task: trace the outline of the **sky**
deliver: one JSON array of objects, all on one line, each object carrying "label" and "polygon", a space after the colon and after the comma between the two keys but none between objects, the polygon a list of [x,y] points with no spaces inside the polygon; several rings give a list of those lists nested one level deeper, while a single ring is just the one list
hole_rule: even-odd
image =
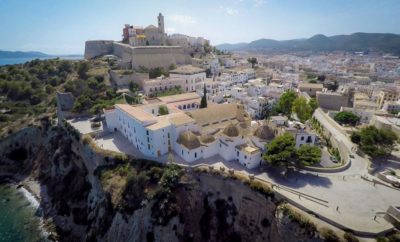
[{"label": "sky", "polygon": [[51,54],[83,54],[85,41],[101,39],[110,40],[120,40],[124,24],[129,24],[146,27],[151,24],[156,25],[159,11],[165,16],[165,24],[167,33],[179,33],[195,36],[201,36],[210,40],[212,44],[248,42],[262,38],[282,40],[301,38],[308,38],[316,34],[323,34],[328,36],[340,34],[350,34],[356,32],[383,33],[395,33],[400,34],[400,0],[200,0],[63,0],[0,0],[0,50],[40,51]]}]

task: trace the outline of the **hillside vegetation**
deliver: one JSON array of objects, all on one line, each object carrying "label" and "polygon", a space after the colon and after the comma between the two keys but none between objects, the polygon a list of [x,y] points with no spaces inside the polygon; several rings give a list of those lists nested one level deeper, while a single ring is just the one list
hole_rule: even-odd
[{"label": "hillside vegetation", "polygon": [[23,64],[3,66],[0,67],[0,134],[10,133],[24,126],[28,123],[44,115],[50,116],[55,115],[56,105],[55,91],[68,92],[72,92],[76,100],[74,110],[78,112],[89,112],[96,113],[102,108],[113,104],[121,99],[116,93],[108,84],[108,64],[100,61],[89,62],[85,61],[75,61],[56,59],[51,59],[47,60],[34,60]]}]

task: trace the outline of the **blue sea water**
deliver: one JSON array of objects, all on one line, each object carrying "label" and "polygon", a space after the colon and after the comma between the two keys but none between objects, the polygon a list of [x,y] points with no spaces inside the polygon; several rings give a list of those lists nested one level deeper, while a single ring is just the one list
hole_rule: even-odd
[{"label": "blue sea water", "polygon": [[[58,57],[44,57],[40,58],[34,57],[30,57],[32,58],[0,58],[0,66],[18,64],[22,64],[29,61],[36,59],[40,59],[42,60],[56,58]],[[67,56],[60,56],[59,58],[63,59],[74,60],[82,59],[84,57],[76,56],[71,57]]]},{"label": "blue sea water", "polygon": [[40,218],[37,213],[38,213],[37,204],[29,200],[24,194],[23,190],[19,189],[14,185],[4,184],[0,184],[0,242],[31,242],[46,241],[41,230],[41,223]]}]

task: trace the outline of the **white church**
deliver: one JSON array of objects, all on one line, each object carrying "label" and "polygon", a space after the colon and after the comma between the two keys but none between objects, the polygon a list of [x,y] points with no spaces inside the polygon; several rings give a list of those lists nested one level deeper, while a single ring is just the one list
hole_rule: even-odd
[{"label": "white church", "polygon": [[148,103],[134,106],[126,104],[117,104],[111,109],[104,110],[107,127],[111,132],[121,132],[133,146],[145,155],[156,159],[161,156],[173,152],[187,162],[192,162],[218,155],[227,161],[236,161],[250,169],[258,167],[262,162],[262,156],[265,144],[275,137],[274,131],[265,123],[252,121],[242,105],[234,103],[228,104],[210,104],[208,108],[199,109],[201,97],[195,93],[186,93],[177,95],[157,98]]}]

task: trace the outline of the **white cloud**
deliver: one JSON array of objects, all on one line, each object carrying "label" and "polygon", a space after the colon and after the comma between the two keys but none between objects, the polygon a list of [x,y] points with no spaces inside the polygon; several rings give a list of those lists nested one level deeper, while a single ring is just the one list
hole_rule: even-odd
[{"label": "white cloud", "polygon": [[189,24],[193,24],[197,23],[196,19],[194,17],[186,15],[172,15],[167,17],[173,22],[179,24],[187,25]]},{"label": "white cloud", "polygon": [[228,7],[226,8],[225,9],[226,13],[229,15],[236,15],[240,12],[238,10]]}]

